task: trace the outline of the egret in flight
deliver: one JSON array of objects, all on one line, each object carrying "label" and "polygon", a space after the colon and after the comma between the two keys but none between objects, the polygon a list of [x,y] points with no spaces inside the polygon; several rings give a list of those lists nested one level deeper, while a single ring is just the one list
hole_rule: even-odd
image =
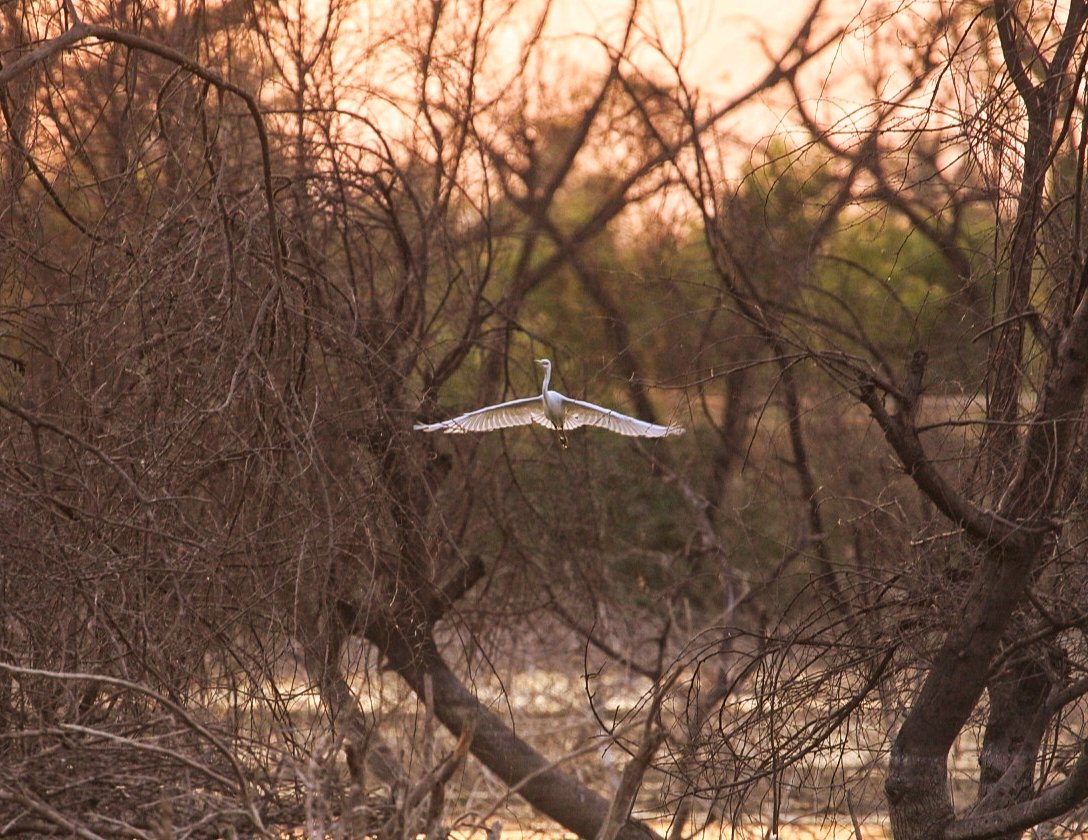
[{"label": "egret in flight", "polygon": [[414,425],[414,430],[452,434],[490,431],[511,427],[535,424],[556,429],[562,446],[566,449],[568,444],[564,431],[583,426],[596,426],[622,435],[655,438],[681,434],[686,430],[676,423],[666,426],[650,423],[588,402],[570,398],[549,388],[552,374],[552,362],[547,359],[537,359],[536,363],[545,369],[541,395],[516,399],[472,411],[451,419],[435,423]]}]

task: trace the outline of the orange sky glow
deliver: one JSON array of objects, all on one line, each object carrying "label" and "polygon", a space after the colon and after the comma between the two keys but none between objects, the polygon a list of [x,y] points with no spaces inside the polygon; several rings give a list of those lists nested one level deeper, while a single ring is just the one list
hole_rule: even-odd
[{"label": "orange sky glow", "polygon": [[[765,0],[640,0],[637,26],[627,43],[627,73],[644,72],[665,86],[676,78],[676,67],[706,109],[713,109],[739,96],[764,76],[772,66],[771,56],[781,54],[811,7],[809,2],[769,2]],[[858,120],[859,104],[872,99],[868,77],[875,66],[893,66],[888,49],[911,21],[934,10],[937,4],[927,1],[885,9],[882,3],[825,0],[811,41],[816,42],[842,27],[848,33],[829,47],[800,75],[808,107],[825,125]],[[632,0],[552,0],[540,43],[530,56],[531,78],[539,79],[542,93],[559,101],[565,92],[589,84],[607,66],[609,51],[620,48]],[[348,28],[355,30],[353,43],[382,44],[365,55],[354,49],[341,53],[336,64],[361,80],[359,89],[391,91],[401,86],[406,102],[414,100],[416,92],[402,88],[415,82],[408,54],[391,47],[386,35],[423,28],[429,22],[392,0],[370,0],[354,6]],[[484,5],[494,24],[482,70],[475,81],[482,97],[498,96],[512,85],[524,56],[523,49],[546,0],[507,0]],[[762,147],[770,137],[786,135],[797,126],[788,99],[780,90],[755,98],[723,121],[721,128],[751,148]],[[443,26],[470,35],[475,3],[461,5],[450,3]],[[316,13],[330,0],[305,0]],[[882,81],[888,91],[897,87],[894,75]],[[880,27],[861,25],[862,18],[881,20]]]}]

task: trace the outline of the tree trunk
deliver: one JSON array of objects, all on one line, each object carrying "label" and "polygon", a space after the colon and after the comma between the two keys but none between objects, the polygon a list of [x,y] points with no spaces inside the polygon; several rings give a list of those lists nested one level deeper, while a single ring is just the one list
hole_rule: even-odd
[{"label": "tree trunk", "polygon": [[985,689],[991,661],[1020,601],[1036,551],[1027,546],[1024,556],[1002,556],[997,550],[991,552],[975,586],[964,602],[963,621],[948,635],[934,659],[934,663],[893,744],[885,786],[895,840],[939,837],[954,816],[948,783],[947,754]]},{"label": "tree trunk", "polygon": [[897,840],[931,840],[942,836],[944,828],[954,817],[947,782],[946,754],[924,755],[900,747],[898,738],[892,752],[885,786],[893,837]]},{"label": "tree trunk", "polygon": [[[978,799],[990,811],[1024,801],[1033,795],[1035,759],[1043,732],[1038,719],[1038,713],[1049,692],[1050,680],[1034,649],[1029,649],[1026,656],[1010,665],[1008,671],[989,684],[989,711],[979,763],[980,767],[980,783]],[[1022,836],[1023,831],[1011,831],[1000,836],[999,840],[1016,840]]]},{"label": "tree trunk", "polygon": [[[501,719],[486,709],[444,662],[430,633],[421,629],[410,643],[403,635],[382,632],[391,629],[370,616],[365,636],[382,650],[391,666],[419,696],[424,696],[425,680],[430,680],[435,713],[442,724],[458,737],[465,726],[475,720],[475,733],[471,746],[471,753],[490,770],[519,793],[533,808],[582,838],[593,840],[608,818],[609,802],[554,765],[515,735]],[[660,836],[642,823],[630,819],[617,834],[618,840],[661,840]]]}]

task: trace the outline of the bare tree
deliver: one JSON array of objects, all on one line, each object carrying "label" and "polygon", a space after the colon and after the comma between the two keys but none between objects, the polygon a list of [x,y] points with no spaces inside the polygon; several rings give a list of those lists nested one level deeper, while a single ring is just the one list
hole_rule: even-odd
[{"label": "bare tree", "polygon": [[[827,609],[798,636],[799,616],[771,637],[798,656],[815,639],[825,647],[780,695],[780,709],[797,700],[814,678],[823,681],[817,695],[838,696],[829,680],[841,665],[859,675],[838,706],[810,725],[838,728],[870,695],[895,722],[885,786],[894,837],[1018,837],[1026,828],[1064,818],[1076,827],[1085,797],[1082,714],[1083,612],[1070,606],[1085,581],[1075,570],[1080,552],[1081,425],[1085,386],[1080,213],[1082,160],[1085,5],[1027,11],[998,2],[980,12],[953,3],[921,27],[906,84],[890,97],[885,76],[871,108],[848,127],[822,125],[808,110],[802,84],[792,86],[798,111],[835,176],[808,227],[803,262],[790,280],[773,279],[753,253],[771,248],[765,233],[754,250],[736,230],[735,197],[723,193],[706,149],[693,162],[688,188],[703,209],[709,245],[727,298],[761,338],[776,366],[789,429],[806,427],[804,401],[819,390],[799,391],[795,372],[804,364],[825,372],[827,382],[865,405],[919,498],[898,482],[881,487],[879,470],[855,482],[855,504],[839,505],[804,472],[815,467],[792,436],[799,486],[816,511],[853,509],[879,529],[865,540],[835,541],[812,519],[824,550],[815,550],[827,591]],[[865,233],[864,218],[902,218],[913,236],[924,236],[946,261],[948,298],[910,303],[907,280],[884,276],[844,258],[841,226]],[[967,289],[966,324],[989,349],[965,372],[956,343],[927,329],[926,320],[942,309],[962,309],[955,287]],[[958,742],[979,731],[977,790],[967,808],[955,809],[948,762]],[[865,296],[833,278],[836,271],[854,276],[914,323],[897,335],[865,317]],[[978,260],[978,237],[962,221],[985,218],[989,207],[993,260]],[[805,751],[791,752],[763,740],[764,765],[798,763]],[[846,445],[856,447],[868,430],[847,419]],[[977,324],[985,301],[990,323]]]},{"label": "bare tree", "polygon": [[[709,102],[636,3],[613,33],[581,42],[600,62],[575,83],[547,75],[550,12],[466,1],[412,4],[376,21],[355,5],[266,2],[168,10],[149,3],[6,7],[0,98],[4,120],[3,295],[0,299],[0,498],[4,506],[0,705],[3,823],[15,830],[127,836],[273,831],[304,824],[317,833],[437,837],[487,825],[513,794],[580,837],[654,837],[642,815],[669,815],[674,838],[717,821],[763,820],[774,833],[798,811],[888,810],[895,837],[1009,837],[1051,820],[1076,830],[1085,797],[1081,419],[1088,376],[1082,255],[1084,3],[1053,9],[958,4],[827,31],[817,3],[749,91]],[[411,424],[534,388],[529,359],[548,353],[569,390],[594,390],[658,422],[694,406],[691,436],[662,445],[577,437],[568,453],[533,431],[441,440],[412,434]],[[832,125],[811,104],[807,66],[864,31],[875,45],[893,33],[898,48],[870,64],[871,104]],[[737,181],[727,121],[755,97],[781,90],[807,139],[793,148],[780,139]],[[535,670],[563,684],[578,735],[536,735],[516,690]],[[472,804],[452,782],[464,768],[483,767]],[[954,754],[978,741],[978,765],[966,785]]]},{"label": "bare tree", "polygon": [[[610,643],[571,593],[589,594],[604,612],[631,603],[631,591],[613,591],[606,564],[667,556],[607,538],[599,464],[590,457],[524,472],[522,449],[473,440],[449,451],[410,434],[412,420],[450,402],[491,397],[521,378],[510,362],[537,342],[535,294],[553,293],[569,270],[610,321],[608,348],[637,407],[655,413],[647,383],[662,373],[638,354],[630,322],[587,255],[617,219],[670,187],[677,155],[746,97],[665,134],[643,132],[646,107],[664,116],[669,102],[632,69],[642,18],[634,5],[618,40],[599,43],[603,71],[550,127],[524,115],[540,105],[532,69],[549,10],[530,25],[522,62],[498,79],[483,69],[510,15],[473,2],[416,4],[354,44],[347,36],[358,8],[274,3],[180,9],[129,2],[50,9],[27,4],[8,17],[0,79],[5,130],[2,477],[5,520],[0,711],[9,757],[0,784],[6,826],[96,836],[269,830],[306,822],[319,831],[442,836],[452,816],[444,788],[469,752],[531,806],[582,836],[652,836],[630,813],[643,775],[667,736],[661,709],[680,672],[668,674],[672,615],[657,616],[631,645]],[[522,609],[647,677],[660,689],[625,725],[593,729],[619,750],[634,726],[644,732],[614,804],[484,703],[475,688],[495,650],[532,632],[517,621]],[[425,725],[420,739],[398,727],[411,713],[364,702],[385,689],[391,673],[413,692]],[[610,179],[592,180],[593,155],[625,131],[639,136]],[[659,454],[634,456],[684,489],[680,520],[702,505],[682,471]],[[531,483],[580,486],[541,515]],[[765,90],[811,56],[799,47],[759,85]],[[671,491],[649,473],[638,488],[653,507]],[[699,557],[721,549],[710,521],[703,518]],[[320,716],[301,711],[312,687],[320,698]],[[563,211],[575,191],[585,200],[578,215]],[[456,738],[443,749],[434,720]],[[740,419],[723,435],[736,450]],[[588,505],[603,519],[569,514]],[[562,574],[546,569],[567,556]]]}]

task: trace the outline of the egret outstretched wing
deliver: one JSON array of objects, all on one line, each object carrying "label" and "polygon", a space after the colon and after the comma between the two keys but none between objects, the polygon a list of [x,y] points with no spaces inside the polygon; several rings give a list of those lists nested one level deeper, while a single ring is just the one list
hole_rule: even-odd
[{"label": "egret outstretched wing", "polygon": [[603,428],[621,435],[654,438],[682,434],[685,430],[683,426],[674,424],[663,426],[645,421],[587,402],[566,397],[564,401],[564,428],[571,429],[585,425]]},{"label": "egret outstretched wing", "polygon": [[560,444],[566,449],[568,443],[563,431],[588,425],[599,427],[622,435],[655,438],[681,434],[686,430],[676,423],[665,426],[650,423],[591,403],[569,398],[550,389],[553,364],[547,358],[534,361],[544,369],[544,377],[540,396],[517,399],[472,411],[451,419],[431,424],[415,424],[414,430],[429,432],[443,432],[448,434],[491,431],[508,427],[528,425],[533,423],[558,430]]},{"label": "egret outstretched wing", "polygon": [[433,432],[443,432],[447,434],[457,434],[473,432],[486,432],[499,429],[536,423],[552,427],[545,417],[541,396],[521,398],[475,410],[444,421],[428,424],[415,424],[413,428],[418,431]]}]

